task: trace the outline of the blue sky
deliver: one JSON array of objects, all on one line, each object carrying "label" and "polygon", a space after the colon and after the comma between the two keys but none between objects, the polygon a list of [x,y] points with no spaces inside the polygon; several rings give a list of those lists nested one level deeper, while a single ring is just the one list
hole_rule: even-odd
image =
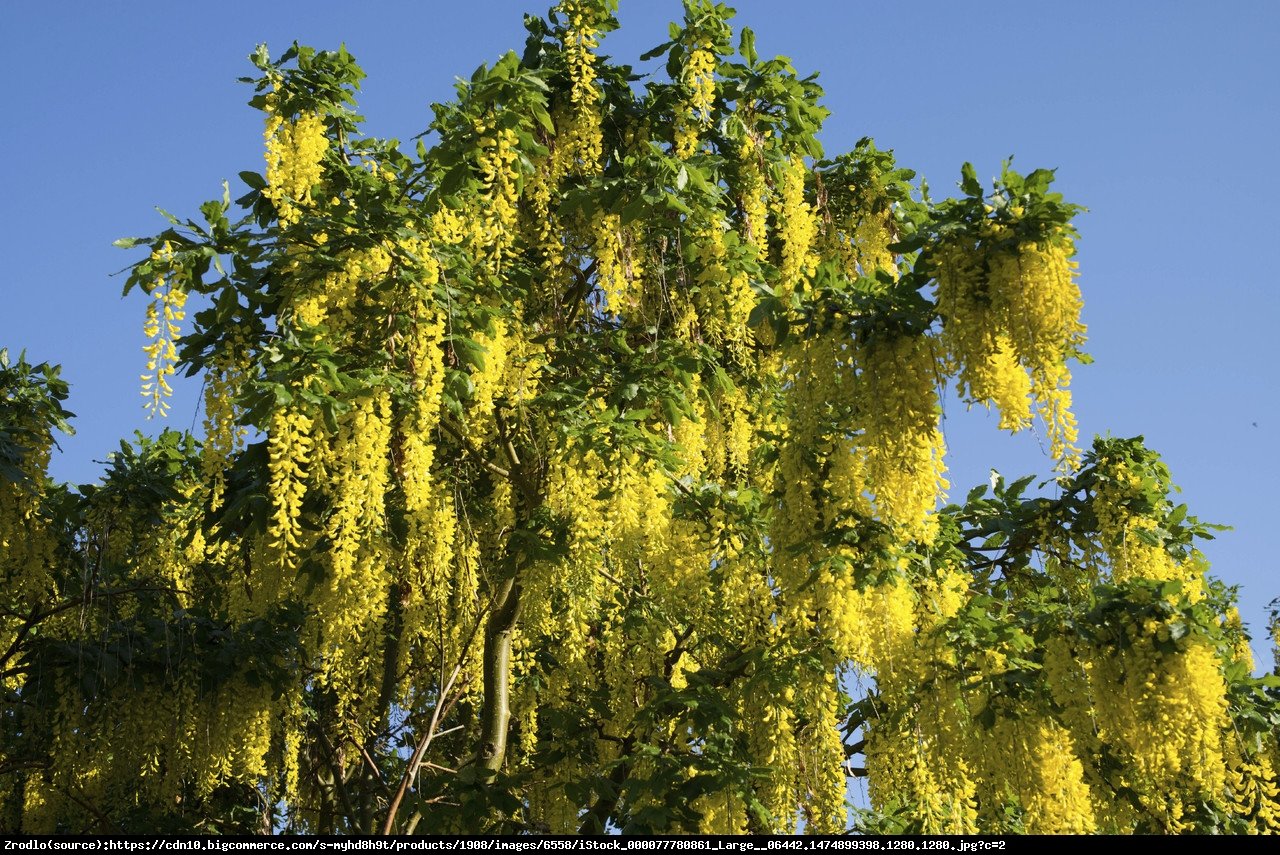
[{"label": "blue sky", "polygon": [[[1236,527],[1205,547],[1218,575],[1243,587],[1244,616],[1253,625],[1260,664],[1270,664],[1263,631],[1265,603],[1280,592],[1273,566],[1280,405],[1277,401],[1275,319],[1280,313],[1280,290],[1268,264],[1277,242],[1280,3],[1205,3],[845,2],[740,0],[738,22],[755,28],[760,53],[790,55],[801,72],[820,71],[831,116],[822,139],[833,154],[868,134],[928,179],[936,196],[951,192],[966,159],[988,178],[1011,153],[1020,169],[1058,168],[1058,189],[1091,211],[1079,219],[1081,280],[1095,365],[1079,368],[1074,387],[1082,434],[1144,435],[1168,462],[1194,514]],[[243,169],[261,170],[261,120],[238,77],[252,72],[245,58],[259,41],[279,53],[294,39],[323,48],[345,42],[369,74],[361,100],[369,134],[407,139],[427,126],[430,102],[448,99],[455,78],[523,43],[522,12],[546,10],[506,0],[456,2],[131,3],[2,4],[0,29],[10,34],[0,63],[10,81],[0,164],[7,203],[0,208],[0,243],[6,270],[0,285],[0,346],[65,365],[78,431],[52,465],[56,478],[92,481],[100,459],[144,421],[137,379],[142,367],[142,298],[120,300],[121,277],[111,277],[135,257],[110,245],[116,237],[154,233],[164,226],[154,205],[187,216]],[[950,403],[946,423],[954,495],[986,480],[991,466],[1007,474],[1049,473],[1051,465],[1035,436],[997,434],[994,417]],[[677,0],[622,0],[622,30],[607,37],[602,50],[628,62],[666,37],[666,22],[681,15]],[[180,388],[169,422],[189,428],[195,419],[196,388]]]}]

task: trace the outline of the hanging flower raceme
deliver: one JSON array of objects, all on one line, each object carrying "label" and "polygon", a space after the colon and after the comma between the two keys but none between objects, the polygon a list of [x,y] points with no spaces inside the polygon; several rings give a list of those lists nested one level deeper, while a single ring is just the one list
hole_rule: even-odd
[{"label": "hanging flower raceme", "polygon": [[295,119],[280,115],[277,108],[279,97],[277,93],[270,93],[267,98],[264,136],[266,145],[266,186],[262,194],[274,203],[280,224],[287,227],[301,219],[302,211],[310,205],[310,192],[323,176],[323,160],[330,146],[324,117],[316,113],[306,112]]},{"label": "hanging flower raceme", "polygon": [[779,296],[787,298],[801,287],[806,277],[812,274],[816,259],[812,251],[813,244],[818,232],[818,220],[813,208],[805,198],[805,184],[806,168],[803,158],[793,154],[783,163],[781,180],[775,203],[775,216],[778,223],[777,228],[782,243],[779,276],[780,280],[777,290]]},{"label": "hanging flower raceme", "polygon": [[[5,590],[25,601],[38,602],[52,590],[55,542],[48,518],[42,506],[43,490],[38,486],[42,483],[52,448],[52,438],[48,437],[33,447],[27,447],[21,463],[25,482],[0,476],[0,582]],[[21,680],[18,674],[4,679],[3,684],[12,687]],[[0,640],[9,635],[2,632]]]},{"label": "hanging flower raceme", "polygon": [[206,481],[210,486],[210,506],[215,511],[221,507],[225,485],[225,472],[234,454],[242,448],[248,430],[238,422],[242,411],[236,399],[247,379],[250,367],[247,349],[238,342],[216,354],[210,361],[206,379],[204,402],[204,418],[205,438],[202,448],[202,466]]},{"label": "hanging flower raceme", "polygon": [[558,131],[554,154],[563,169],[558,172],[588,175],[598,171],[602,150],[600,107],[602,94],[596,79],[598,58],[595,52],[602,22],[599,0],[562,0],[555,11],[567,19],[563,40],[565,56],[571,83],[569,95],[570,105],[567,121],[556,122]]},{"label": "hanging flower raceme", "polygon": [[702,40],[689,52],[681,73],[681,101],[675,124],[675,155],[682,159],[690,157],[696,150],[701,130],[710,124],[716,91],[715,78],[717,59],[708,42]]},{"label": "hanging flower raceme", "polygon": [[[742,222],[741,232],[750,244],[756,248],[758,257],[764,258],[768,250],[768,228],[769,190],[765,180],[762,162],[763,153],[761,147],[751,135],[753,131],[748,130],[748,139],[742,143],[738,152],[740,176],[739,189],[739,200]],[[752,114],[747,110],[742,117],[744,126],[750,129],[754,121]]]},{"label": "hanging flower raceme", "polygon": [[956,243],[942,247],[937,254],[938,310],[944,321],[941,339],[946,351],[948,371],[956,373],[960,393],[973,401],[989,405],[994,403],[1000,414],[999,428],[1015,432],[1031,425],[1031,382],[1004,327],[1003,319],[985,277],[981,258],[972,250]]},{"label": "hanging flower raceme", "polygon": [[619,216],[615,214],[602,214],[595,217],[594,251],[596,258],[596,281],[604,297],[606,308],[611,314],[633,318],[639,306],[643,284],[630,262],[628,248]]},{"label": "hanging flower raceme", "polygon": [[[961,394],[975,402],[998,406],[1001,428],[1017,432],[1030,424],[1033,400],[1047,428],[1051,454],[1066,472],[1078,467],[1077,428],[1071,405],[1069,360],[1076,356],[1084,340],[1085,326],[1080,322],[1081,298],[1075,280],[1075,263],[1069,259],[1074,250],[1068,237],[1060,237],[1052,241],[1022,243],[1011,249],[988,250],[961,240],[949,241],[934,251],[933,264],[938,283],[938,310],[944,321],[943,337],[949,370],[956,373]],[[992,227],[987,241],[1006,240],[1008,227]]]},{"label": "hanging flower raceme", "polygon": [[[1214,797],[1223,792],[1226,782],[1223,739],[1228,725],[1226,690],[1219,660],[1209,645],[1193,639],[1170,654],[1159,649],[1169,640],[1169,630],[1153,620],[1130,623],[1127,634],[1132,641],[1122,651],[1106,646],[1095,651],[1089,676],[1100,739],[1116,748],[1134,766],[1134,784],[1148,810],[1161,817],[1169,831],[1180,831],[1182,817],[1196,800]],[[1157,732],[1150,723],[1161,723]]]},{"label": "hanging flower raceme", "polygon": [[517,200],[520,180],[516,132],[508,128],[494,130],[479,122],[476,129],[480,136],[481,152],[478,163],[482,185],[483,202],[474,250],[478,256],[486,259],[495,273],[500,272],[510,255],[516,234],[515,229],[518,215]]},{"label": "hanging flower raceme", "polygon": [[270,484],[272,511],[268,532],[268,545],[281,556],[281,563],[286,567],[296,567],[297,550],[302,544],[302,504],[307,492],[308,465],[312,461],[314,440],[312,434],[313,420],[302,412],[281,406],[272,414],[268,437]]},{"label": "hanging flower raceme", "polygon": [[897,271],[894,253],[888,248],[894,241],[891,211],[887,200],[879,197],[868,188],[861,188],[856,195],[858,205],[856,211],[857,220],[851,236],[859,271],[865,276],[874,276],[877,270],[882,270],[896,277]]},{"label": "hanging flower raceme", "polygon": [[1195,603],[1204,597],[1203,565],[1192,556],[1183,561],[1176,560],[1156,533],[1161,527],[1162,520],[1156,515],[1147,516],[1134,510],[1150,500],[1144,497],[1143,477],[1138,469],[1125,460],[1104,460],[1098,464],[1091,505],[1097,521],[1099,539],[1109,559],[1111,579],[1119,584],[1133,580],[1157,582],[1182,581],[1179,594]]},{"label": "hanging flower raceme", "polygon": [[867,489],[874,495],[875,507],[885,520],[901,527],[905,533],[930,542],[938,529],[931,513],[947,487],[944,459],[945,445],[939,426],[939,408],[937,395],[938,369],[931,336],[906,334],[872,340],[859,345],[855,363],[861,368],[857,389],[861,442],[865,448]]},{"label": "hanging flower raceme", "polygon": [[150,416],[167,414],[170,408],[169,400],[173,391],[169,380],[174,374],[178,357],[176,345],[181,335],[180,323],[184,319],[187,294],[182,281],[173,267],[174,255],[170,242],[166,241],[152,252],[150,261],[157,272],[150,290],[152,299],[148,306],[143,333],[151,341],[142,348],[147,357],[146,367],[147,373],[140,376],[143,382],[142,395],[147,399],[146,408]]},{"label": "hanging flower raceme", "polygon": [[1080,453],[1076,445],[1078,437],[1075,418],[1071,411],[1070,372],[1067,363],[1083,345],[1085,328],[1080,319],[1082,300],[1075,280],[1076,264],[1071,259],[1074,249],[1069,239],[1064,237],[1051,242],[1021,243],[1015,252],[998,251],[989,258],[989,285],[993,307],[1004,319],[1003,327],[1009,343],[1031,378],[1031,390],[1048,433],[1051,454],[1067,472],[1077,467]]},{"label": "hanging flower raceme", "polygon": [[372,698],[366,687],[380,663],[370,638],[381,628],[393,580],[380,535],[386,521],[385,500],[390,477],[388,456],[392,424],[388,392],[382,391],[363,396],[352,404],[333,440],[327,486],[331,507],[324,531],[326,543],[323,559],[327,567],[325,585],[315,590],[310,625],[318,649],[325,651],[317,680],[335,690],[338,718],[366,709]]}]

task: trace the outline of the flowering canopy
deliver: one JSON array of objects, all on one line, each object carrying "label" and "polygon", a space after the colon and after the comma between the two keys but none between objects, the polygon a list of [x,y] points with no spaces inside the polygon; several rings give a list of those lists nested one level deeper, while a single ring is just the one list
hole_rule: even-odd
[{"label": "flowering canopy", "polygon": [[[760,60],[748,29],[733,48],[726,6],[695,0],[650,58],[666,57],[666,80],[641,76],[595,52],[614,22],[612,0],[562,0],[545,19],[527,18],[527,47],[477,71],[436,114],[415,155],[361,132],[353,95],[363,75],[347,51],[257,50],[254,106],[265,113],[265,173],[245,172],[240,220],[228,195],[150,239],[126,286],[148,293],[145,397],[162,413],[175,369],[204,377],[202,438],[172,432],[122,448],[100,485],[71,494],[42,475],[65,393],[49,368],[6,364],[0,505],[4,700],[0,769],[1,825],[30,832],[155,829],[219,831],[843,831],[852,821],[869,831],[1279,831],[1275,679],[1256,679],[1231,592],[1209,578],[1192,540],[1209,529],[1169,501],[1169,473],[1139,440],[1100,440],[1082,454],[1070,405],[1070,367],[1084,346],[1070,204],[1050,190],[1052,172],[1004,172],[989,190],[966,164],[959,198],[935,202],[868,139],[832,158],[818,145],[820,88],[782,59]],[[970,403],[997,407],[1002,430],[1042,424],[1058,473],[1049,497],[1023,498],[1030,479],[974,491],[948,507],[938,394],[949,383]],[[850,812],[849,777],[867,777],[872,809]]]}]

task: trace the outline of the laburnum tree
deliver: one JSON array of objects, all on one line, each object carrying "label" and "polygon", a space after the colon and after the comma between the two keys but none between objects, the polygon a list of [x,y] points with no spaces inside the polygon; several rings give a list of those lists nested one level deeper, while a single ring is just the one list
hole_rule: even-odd
[{"label": "laburnum tree", "polygon": [[[1170,473],[1138,438],[1078,443],[1067,384],[1084,342],[1070,203],[1051,190],[1052,172],[1005,170],[991,188],[965,166],[958,198],[936,200],[868,139],[833,158],[819,145],[820,88],[783,58],[760,59],[749,29],[733,38],[725,5],[686,0],[683,21],[643,60],[665,58],[665,74],[642,75],[597,53],[617,0],[562,0],[546,18],[528,17],[526,47],[478,70],[436,114],[415,152],[362,133],[353,95],[364,75],[346,50],[256,51],[253,106],[265,115],[265,167],[234,205],[227,193],[154,237],[120,242],[145,249],[125,287],[148,294],[145,397],[163,412],[175,370],[203,379],[203,430],[123,443],[99,484],[72,489],[44,475],[67,390],[53,367],[6,360],[0,366],[0,827],[29,832],[844,832],[1260,832],[1280,830],[1277,677],[1256,677],[1232,590],[1209,577],[1195,541],[1211,532],[1171,498]],[[1037,494],[998,479],[947,506],[939,396],[951,385],[966,402],[997,408],[1002,430],[1041,429],[1057,469]],[[866,777],[871,807],[852,805],[850,780]]]}]

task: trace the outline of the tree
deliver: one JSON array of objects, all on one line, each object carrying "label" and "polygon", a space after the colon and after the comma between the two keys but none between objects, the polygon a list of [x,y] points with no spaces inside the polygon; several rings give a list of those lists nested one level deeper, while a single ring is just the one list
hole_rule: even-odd
[{"label": "tree", "polygon": [[[1071,205],[1051,190],[1052,172],[1005,169],[990,189],[965,165],[958,198],[936,201],[870,139],[834,158],[822,153],[820,89],[783,59],[760,60],[746,28],[733,48],[729,8],[697,0],[646,59],[666,57],[665,82],[598,56],[598,37],[615,27],[613,0],[564,0],[544,19],[529,17],[526,48],[480,68],[436,114],[415,155],[361,132],[353,95],[364,75],[347,51],[256,51],[253,106],[265,114],[266,167],[233,206],[229,192],[156,236],[119,242],[147,248],[124,288],[148,294],[145,397],[161,414],[176,370],[204,377],[202,438],[173,431],[122,445],[100,484],[72,491],[42,474],[67,391],[50,366],[1,365],[0,507],[4,700],[0,792],[5,827],[34,831],[808,831],[1141,831],[1279,831],[1277,677],[1256,678],[1231,591],[1210,578],[1194,542],[1212,531],[1170,500],[1170,474],[1140,440],[1100,439],[1082,454],[1070,410],[1069,365],[1083,357]],[[938,390],[948,382],[1015,432],[1041,419],[1058,469],[1044,496],[999,479],[947,507]],[[873,809],[848,813],[848,777],[867,776]],[[201,306],[187,330],[187,296]]]}]

